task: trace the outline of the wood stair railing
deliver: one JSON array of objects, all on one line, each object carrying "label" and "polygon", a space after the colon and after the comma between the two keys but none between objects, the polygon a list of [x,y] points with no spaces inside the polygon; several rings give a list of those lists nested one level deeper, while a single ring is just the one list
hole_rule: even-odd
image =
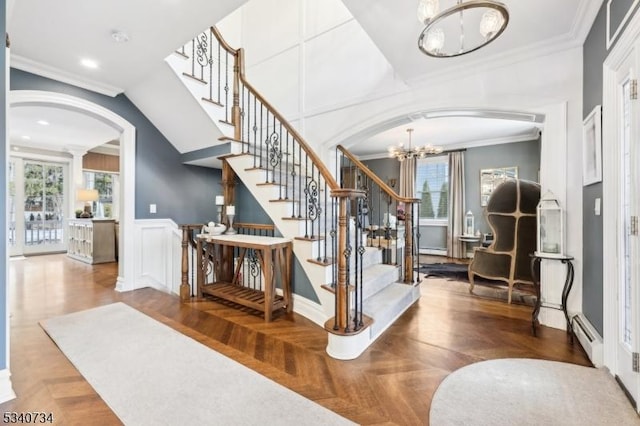
[{"label": "wood stair railing", "polygon": [[[224,108],[225,121],[233,125],[233,137],[222,137],[224,141],[241,144],[241,155],[250,156],[252,165],[248,170],[260,170],[264,172],[264,181],[260,185],[274,187],[272,202],[285,203],[290,206],[286,220],[299,223],[299,234],[292,237],[312,243],[313,262],[331,269],[331,281],[325,285],[334,290],[334,316],[324,326],[329,332],[342,335],[359,333],[366,328],[370,320],[364,316],[362,309],[362,261],[365,250],[363,242],[364,205],[365,191],[355,188],[342,187],[314,150],[288,121],[247,81],[244,71],[244,49],[232,49],[217,29],[212,27],[191,42],[192,70],[189,77],[209,83],[210,97],[204,101],[216,103]],[[189,49],[177,53],[187,57]]]}]

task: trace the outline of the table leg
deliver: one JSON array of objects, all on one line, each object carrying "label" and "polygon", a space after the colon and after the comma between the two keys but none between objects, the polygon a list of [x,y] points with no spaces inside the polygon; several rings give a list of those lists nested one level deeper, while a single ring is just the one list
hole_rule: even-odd
[{"label": "table leg", "polygon": [[274,281],[273,277],[272,260],[272,250],[269,248],[263,250],[263,271],[265,282],[264,292],[265,294],[264,313],[266,322],[271,322],[271,317],[273,305]]},{"label": "table leg", "polygon": [[292,287],[291,281],[292,259],[292,247],[293,246],[289,245],[284,248],[285,252],[285,275],[286,277],[283,285],[284,289],[283,290],[286,298],[287,304],[287,312],[289,313],[293,312]]},{"label": "table leg", "polygon": [[202,240],[198,238],[197,241],[196,253],[197,259],[197,297],[202,299],[203,295],[202,289],[204,282],[204,269],[203,271],[204,266],[205,256],[203,252],[203,247]]},{"label": "table leg", "polygon": [[569,294],[572,288],[574,277],[574,268],[571,260],[566,260],[564,259],[561,261],[567,265],[567,273],[563,289],[562,296],[562,307],[565,317],[567,324],[567,333],[569,333],[571,338],[571,342],[573,343],[573,330],[571,322],[568,313],[567,306],[567,302]]},{"label": "table leg", "polygon": [[540,283],[537,271],[539,267],[541,259],[538,257],[532,257],[530,266],[534,289],[536,294],[536,301],[532,315],[532,332],[534,336],[537,336],[536,328],[536,324],[540,310],[541,306],[541,294]]}]

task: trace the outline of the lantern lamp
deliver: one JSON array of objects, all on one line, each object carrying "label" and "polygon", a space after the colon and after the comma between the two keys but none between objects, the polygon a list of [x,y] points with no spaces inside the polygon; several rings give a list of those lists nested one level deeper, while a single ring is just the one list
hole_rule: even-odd
[{"label": "lantern lamp", "polygon": [[558,201],[549,190],[540,200],[537,206],[537,247],[536,256],[545,257],[556,257],[560,258],[564,257],[564,213]]}]

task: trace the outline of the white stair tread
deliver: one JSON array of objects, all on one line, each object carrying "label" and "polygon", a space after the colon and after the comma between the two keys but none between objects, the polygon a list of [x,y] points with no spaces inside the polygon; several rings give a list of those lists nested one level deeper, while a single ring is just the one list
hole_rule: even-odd
[{"label": "white stair tread", "polygon": [[363,302],[363,312],[368,315],[371,314],[375,316],[377,312],[393,307],[397,302],[403,299],[414,291],[414,287],[412,285],[397,283],[392,283],[379,292],[369,298]]}]

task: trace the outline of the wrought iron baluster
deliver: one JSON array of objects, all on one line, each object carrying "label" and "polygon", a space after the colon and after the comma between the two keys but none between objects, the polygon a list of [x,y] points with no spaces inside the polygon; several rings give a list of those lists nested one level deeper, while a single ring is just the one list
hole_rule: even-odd
[{"label": "wrought iron baluster", "polygon": [[359,237],[357,240],[357,251],[360,257],[359,283],[360,295],[359,305],[360,309],[359,311],[360,313],[359,317],[358,328],[364,327],[363,316],[363,299],[364,295],[363,282],[363,276],[364,262],[363,257],[366,251],[365,247],[362,242],[362,238],[364,229],[364,205],[365,201],[364,198],[360,198],[359,221],[360,219],[359,232]]},{"label": "wrought iron baluster", "polygon": [[195,49],[196,43],[195,38],[191,40],[192,45],[191,64],[191,76],[195,77],[195,62],[196,64]]},{"label": "wrought iron baluster", "polygon": [[292,218],[296,217],[295,216],[296,202],[295,197],[296,199],[296,165],[295,163],[296,159],[295,155],[296,153],[295,138],[292,138],[292,158],[291,169],[292,191],[292,196],[293,200],[292,207]]},{"label": "wrought iron baluster", "polygon": [[253,123],[253,129],[252,127],[253,133],[253,167],[256,168],[257,164],[257,153],[258,155],[257,146],[257,129],[258,131],[257,124],[257,99],[254,95],[254,100]]},{"label": "wrought iron baluster", "polygon": [[332,279],[331,286],[334,290],[334,324],[333,329],[337,331],[339,329],[338,324],[338,299],[337,274],[338,262],[337,262],[339,254],[337,252],[336,227],[337,229],[337,213],[336,215],[337,204],[335,198],[333,198],[332,209],[332,227],[331,234],[333,255],[335,260],[332,264]]},{"label": "wrought iron baluster", "polygon": [[[347,296],[350,286],[351,282],[350,265],[350,260],[352,252],[351,240],[350,233],[351,202],[347,199],[346,206],[346,218],[347,222],[346,227],[346,248],[343,254],[345,256],[346,264],[346,286]],[[346,307],[345,316],[345,332],[350,332],[349,325],[350,323],[349,318],[351,309],[349,305],[350,297],[346,297],[345,303]]]},{"label": "wrought iron baluster", "polygon": [[[308,168],[308,162],[309,158],[308,155],[305,155],[305,191],[304,189],[305,197],[305,216],[308,216],[309,200],[309,192],[308,185],[309,179],[306,175]],[[305,238],[309,238],[308,225],[308,217],[304,217],[305,221]]]},{"label": "wrought iron baluster", "polygon": [[302,170],[302,148],[301,144],[298,144],[299,152],[300,169],[299,178],[299,187],[298,185],[299,192],[299,196],[298,201],[299,199],[298,214],[298,218],[302,218],[301,212],[303,208],[302,203],[302,176],[306,174],[306,170]]},{"label": "wrought iron baluster", "polygon": [[213,48],[212,48],[215,38],[210,28],[209,31],[209,38],[210,42],[208,51],[209,55],[208,63],[209,67],[209,100],[213,100],[212,95],[213,97]]},{"label": "wrought iron baluster", "polygon": [[225,96],[225,122],[229,123],[229,114],[230,110],[229,99],[229,52],[225,50],[225,84],[224,88]]},{"label": "wrought iron baluster", "polygon": [[[420,281],[420,203],[415,203],[416,207],[415,209],[417,214],[416,215],[416,250],[418,254],[416,263],[417,269],[416,278],[416,282],[419,283]],[[413,212],[413,204],[411,204],[412,210]],[[413,218],[413,213],[410,217]]]},{"label": "wrought iron baluster", "polygon": [[264,106],[262,102],[260,104],[260,149],[259,153],[260,156],[259,167],[262,168],[262,164],[263,146],[263,116]]},{"label": "wrought iron baluster", "polygon": [[[282,173],[282,162],[283,164],[282,157],[282,122],[280,122],[279,125],[279,133],[280,147],[280,151],[279,156],[280,154],[279,169],[279,175],[278,179],[279,187],[279,199],[282,200],[283,198],[283,189],[282,182],[283,184]],[[284,159],[288,161],[288,158]]]},{"label": "wrought iron baluster", "polygon": [[327,208],[328,196],[328,185],[325,179],[324,186],[324,230],[323,234],[324,234],[323,242],[324,246],[324,256],[323,263],[328,263],[327,250],[327,232],[328,228],[327,224],[328,212]]},{"label": "wrought iron baluster", "polygon": [[269,168],[270,164],[269,159],[270,152],[269,129],[269,119],[270,113],[269,109],[266,109],[266,126],[265,131],[266,135],[265,142],[266,158],[267,164],[266,168],[267,170],[265,174],[265,183],[269,183]]},{"label": "wrought iron baluster", "polygon": [[[395,206],[396,217],[395,224],[395,246],[392,245],[394,253],[392,253],[392,256],[395,256],[395,261],[394,263],[397,267],[398,263],[397,255],[398,251],[398,245],[399,237],[398,230],[400,219],[399,209],[400,203],[396,200],[394,200]],[[406,218],[406,205],[403,210],[403,214]],[[406,221],[405,223],[405,228],[406,226]]]},{"label": "wrought iron baluster", "polygon": [[319,202],[319,170],[317,170],[317,178],[316,175],[316,169],[315,164],[312,163],[311,174],[311,179],[307,179],[307,186],[305,190],[306,200],[307,198],[306,224],[310,221],[310,238],[313,239],[319,234],[319,227],[318,230],[318,234],[315,234],[314,226],[316,221],[321,213]]},{"label": "wrought iron baluster", "polygon": [[221,46],[219,42],[218,45],[218,56],[217,61],[218,65],[217,78],[217,103],[221,105],[221,86],[222,88],[221,79],[221,75],[222,77],[221,70]]},{"label": "wrought iron baluster", "polygon": [[245,112],[244,102],[245,100],[244,93],[245,89],[244,84],[240,91],[239,102],[241,122],[240,124],[234,123],[235,125],[240,127],[240,132],[241,152],[244,153],[245,151],[245,147],[244,140],[245,142],[244,133],[244,125],[243,127]]},{"label": "wrought iron baluster", "polygon": [[288,168],[291,160],[289,157],[290,153],[289,152],[289,132],[287,129],[286,134],[286,151],[285,156],[286,160],[285,173],[285,200],[289,200],[289,173],[287,168]]}]

